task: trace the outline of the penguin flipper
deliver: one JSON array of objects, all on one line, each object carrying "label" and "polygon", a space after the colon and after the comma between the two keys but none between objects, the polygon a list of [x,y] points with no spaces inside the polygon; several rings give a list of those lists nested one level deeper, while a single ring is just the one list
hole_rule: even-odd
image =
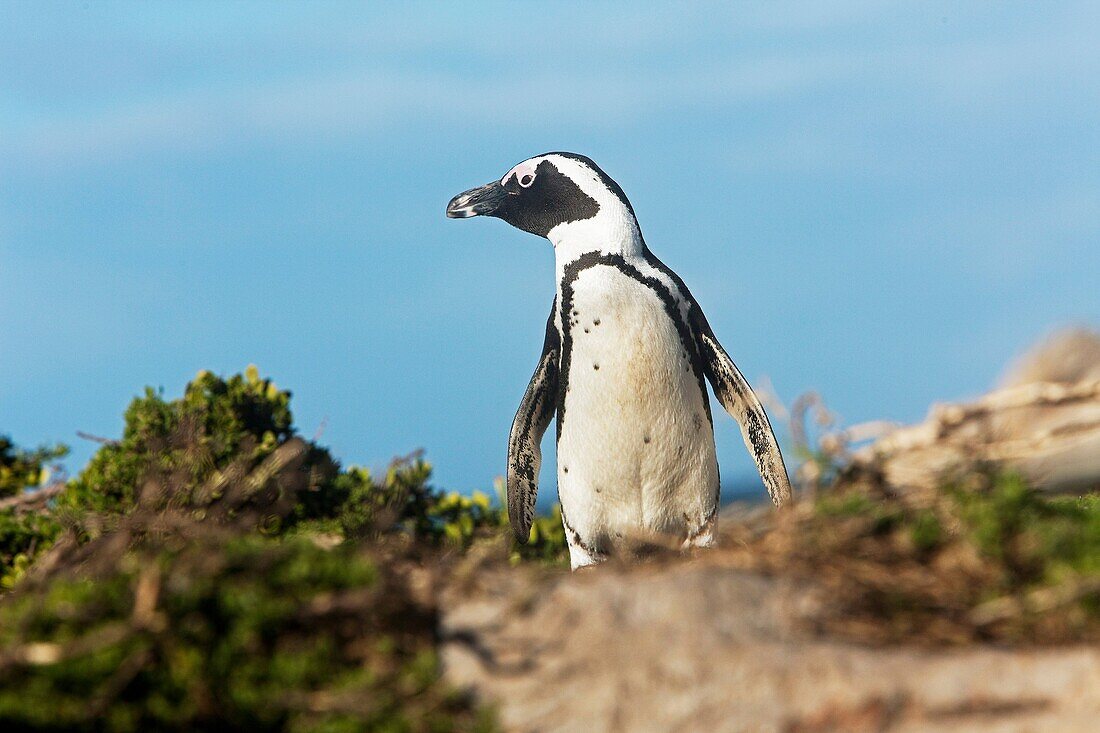
[{"label": "penguin flipper", "polygon": [[548,320],[546,336],[540,361],[530,381],[512,424],[509,440],[507,480],[507,499],[509,520],[517,540],[521,545],[528,542],[537,496],[539,471],[541,463],[541,440],[555,411],[558,394],[560,339],[554,323],[554,308]]},{"label": "penguin flipper", "polygon": [[739,424],[746,447],[752,455],[774,505],[779,507],[791,502],[792,489],[779,446],[767,416],[753,389],[718,341],[701,311],[696,307],[696,336],[706,375],[723,407]]}]

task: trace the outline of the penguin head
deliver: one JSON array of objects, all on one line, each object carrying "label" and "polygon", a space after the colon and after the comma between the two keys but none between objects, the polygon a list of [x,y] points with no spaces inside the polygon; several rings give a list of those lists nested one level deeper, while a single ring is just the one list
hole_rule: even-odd
[{"label": "penguin head", "polygon": [[561,240],[581,236],[607,240],[607,228],[638,231],[634,213],[621,188],[589,158],[572,153],[552,152],[530,158],[511,168],[501,179],[458,194],[447,205],[447,216],[451,218],[466,218],[483,215],[499,218],[521,230],[547,238],[556,244]]}]

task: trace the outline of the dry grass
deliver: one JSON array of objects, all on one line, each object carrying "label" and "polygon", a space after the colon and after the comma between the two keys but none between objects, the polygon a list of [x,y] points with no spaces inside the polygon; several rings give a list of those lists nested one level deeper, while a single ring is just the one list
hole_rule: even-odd
[{"label": "dry grass", "polygon": [[978,641],[1046,644],[1100,640],[1100,499],[1046,499],[1030,491],[1017,476],[977,473],[932,495],[895,496],[874,480],[841,480],[830,490],[781,514],[729,526],[716,561],[804,583],[810,589],[807,603],[801,604],[797,623],[813,631],[869,643],[963,644]]}]

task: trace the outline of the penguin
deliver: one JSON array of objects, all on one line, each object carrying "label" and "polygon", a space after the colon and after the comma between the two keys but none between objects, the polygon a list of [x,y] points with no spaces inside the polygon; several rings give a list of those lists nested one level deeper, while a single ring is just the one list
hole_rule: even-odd
[{"label": "penguin", "polygon": [[509,520],[518,543],[528,542],[537,495],[542,436],[556,416],[558,497],[573,570],[600,562],[628,539],[649,536],[675,537],[683,548],[713,546],[720,486],[707,381],[725,410],[736,420],[773,503],[778,507],[791,501],[791,486],[775,434],[754,391],[722,346],[683,280],[652,253],[644,241],[633,207],[620,186],[587,156],[555,151],[524,160],[495,181],[456,195],[445,209],[448,218],[496,217],[523,231],[548,239],[554,247],[557,291],[547,322],[541,357],[521,401],[509,435],[506,485]]}]

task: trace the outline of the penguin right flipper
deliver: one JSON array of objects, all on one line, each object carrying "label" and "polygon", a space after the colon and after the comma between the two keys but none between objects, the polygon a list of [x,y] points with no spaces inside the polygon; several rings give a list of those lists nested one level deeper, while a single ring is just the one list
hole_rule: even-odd
[{"label": "penguin right flipper", "polygon": [[509,443],[507,481],[508,515],[517,541],[521,544],[528,542],[537,496],[539,471],[541,463],[541,440],[555,411],[558,399],[560,339],[554,320],[556,302],[548,320],[542,355],[521,402],[511,428]]},{"label": "penguin right flipper", "polygon": [[739,424],[745,444],[752,455],[774,505],[780,507],[792,500],[792,489],[780,449],[767,415],[751,386],[718,341],[697,303],[694,308],[695,333],[704,369],[718,399],[725,409]]}]

